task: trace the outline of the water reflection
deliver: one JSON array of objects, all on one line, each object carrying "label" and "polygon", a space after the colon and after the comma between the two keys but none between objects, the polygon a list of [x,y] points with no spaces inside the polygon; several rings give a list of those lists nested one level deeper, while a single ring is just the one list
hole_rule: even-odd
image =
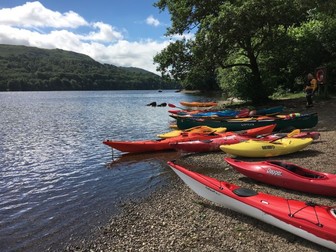
[{"label": "water reflection", "polygon": [[156,135],[167,131],[169,122],[168,107],[150,107],[144,106],[152,101],[178,104],[179,100],[189,100],[186,95],[172,91],[104,91],[90,92],[12,92],[0,93],[0,121],[2,122],[0,130],[0,192],[1,196],[0,207],[0,251],[32,251],[59,250],[69,238],[82,237],[90,233],[91,229],[118,211],[118,203],[130,197],[140,197],[169,181],[169,173],[165,162],[175,158],[176,152],[163,152],[150,154],[132,155],[116,153],[112,161],[111,148],[102,143],[104,139],[119,139],[123,140],[154,139]]},{"label": "water reflection", "polygon": [[123,166],[135,164],[143,162],[147,162],[153,160],[157,161],[158,162],[167,162],[167,161],[175,159],[179,153],[174,150],[170,150],[170,151],[161,152],[149,153],[131,153],[121,154],[114,156],[112,154],[111,160],[112,161],[105,166],[110,169],[116,168],[120,168],[118,167]]}]

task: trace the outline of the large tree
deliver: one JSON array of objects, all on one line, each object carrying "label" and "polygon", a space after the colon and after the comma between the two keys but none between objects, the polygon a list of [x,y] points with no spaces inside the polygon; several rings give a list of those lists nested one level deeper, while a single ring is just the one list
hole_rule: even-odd
[{"label": "large tree", "polygon": [[[284,41],[288,29],[299,26],[310,18],[310,9],[318,7],[318,0],[230,0],[159,0],[155,5],[162,10],[168,10],[171,16],[172,25],[167,30],[167,36],[189,34],[193,34],[192,38],[179,40],[172,43],[153,59],[159,64],[158,70],[164,75],[168,75],[176,79],[180,79],[185,86],[191,81],[207,76],[225,76],[217,83],[223,88],[229,88],[228,82],[234,82],[239,93],[255,102],[266,99],[272,91],[269,81],[264,81],[268,76],[268,65],[264,63],[273,60],[269,58],[267,52],[272,52],[274,45]],[[282,53],[287,54],[286,49]],[[282,60],[286,60],[286,54]]]}]

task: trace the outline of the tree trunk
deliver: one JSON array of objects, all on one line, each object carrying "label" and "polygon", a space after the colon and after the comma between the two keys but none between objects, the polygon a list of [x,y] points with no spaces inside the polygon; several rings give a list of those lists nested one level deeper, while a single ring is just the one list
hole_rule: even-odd
[{"label": "tree trunk", "polygon": [[251,96],[250,97],[253,103],[258,104],[263,103],[263,102],[268,100],[268,94],[263,85],[259,69],[258,62],[250,43],[249,42],[247,49],[247,56],[250,62],[251,76],[251,81],[249,84],[249,91]]}]

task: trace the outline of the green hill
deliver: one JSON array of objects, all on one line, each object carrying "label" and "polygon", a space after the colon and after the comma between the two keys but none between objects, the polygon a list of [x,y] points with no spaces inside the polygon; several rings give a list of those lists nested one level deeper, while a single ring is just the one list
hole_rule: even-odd
[{"label": "green hill", "polygon": [[180,88],[179,84],[166,81],[159,76],[155,74],[139,68],[129,67],[119,67],[112,65],[99,63],[88,56],[73,52],[56,49],[42,49],[33,47],[9,45],[0,45],[0,91],[32,91],[67,90],[115,90],[138,89],[175,89]]}]

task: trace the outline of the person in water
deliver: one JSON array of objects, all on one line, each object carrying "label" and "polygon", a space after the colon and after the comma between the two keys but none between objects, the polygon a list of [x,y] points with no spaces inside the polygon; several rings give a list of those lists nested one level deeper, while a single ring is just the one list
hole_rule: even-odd
[{"label": "person in water", "polygon": [[313,74],[309,73],[307,77],[307,83],[304,90],[305,90],[306,94],[306,98],[307,102],[306,107],[312,107],[313,105],[313,96],[317,88],[317,81],[314,77]]}]

